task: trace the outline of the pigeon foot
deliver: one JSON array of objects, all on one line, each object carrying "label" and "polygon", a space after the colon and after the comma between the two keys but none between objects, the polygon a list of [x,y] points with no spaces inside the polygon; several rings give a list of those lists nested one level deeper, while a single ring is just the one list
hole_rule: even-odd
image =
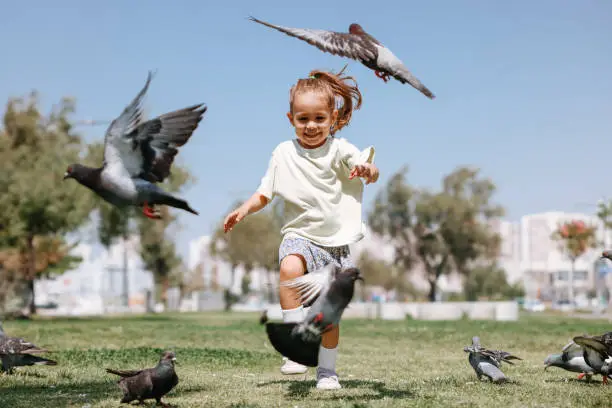
[{"label": "pigeon foot", "polygon": [[154,219],[161,219],[161,214],[156,210],[149,206],[147,202],[145,202],[143,206],[143,214],[149,218]]},{"label": "pigeon foot", "polygon": [[585,373],[580,373],[577,378],[579,379],[577,380],[580,380],[587,374]]},{"label": "pigeon foot", "polygon": [[385,83],[389,81],[389,74],[379,71],[375,71],[375,75],[379,78],[383,79],[383,80]]},{"label": "pigeon foot", "polygon": [[606,385],[608,384],[608,380],[607,376],[603,376],[602,383],[602,384]]}]

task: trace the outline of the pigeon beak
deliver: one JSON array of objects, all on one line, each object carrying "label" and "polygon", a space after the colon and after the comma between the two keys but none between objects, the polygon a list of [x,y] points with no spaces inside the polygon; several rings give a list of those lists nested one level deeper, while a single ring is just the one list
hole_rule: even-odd
[{"label": "pigeon beak", "polygon": [[70,174],[67,172],[65,172],[63,178],[63,180],[67,180],[65,179],[70,178]]},{"label": "pigeon beak", "polygon": [[178,364],[175,357],[174,357],[170,360],[172,360],[174,364],[178,365]]}]

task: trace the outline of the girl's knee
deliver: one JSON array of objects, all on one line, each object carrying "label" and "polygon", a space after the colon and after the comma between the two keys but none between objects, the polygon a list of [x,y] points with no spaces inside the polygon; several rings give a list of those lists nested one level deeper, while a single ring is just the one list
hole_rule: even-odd
[{"label": "girl's knee", "polygon": [[285,256],[281,262],[280,269],[280,280],[283,281],[293,279],[298,277],[304,275],[306,268],[306,264],[305,260],[302,255],[296,254],[292,254]]}]

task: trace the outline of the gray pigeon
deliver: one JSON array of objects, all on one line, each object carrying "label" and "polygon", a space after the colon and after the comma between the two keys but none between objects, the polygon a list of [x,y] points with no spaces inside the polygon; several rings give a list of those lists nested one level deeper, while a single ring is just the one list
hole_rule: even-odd
[{"label": "gray pigeon", "polygon": [[266,330],[270,342],[279,353],[293,361],[304,365],[314,367],[318,365],[318,353],[322,335],[339,324],[342,314],[352,299],[354,291],[354,284],[356,280],[363,280],[357,268],[349,268],[342,271],[334,265],[328,265],[322,269],[282,283],[284,286],[296,288],[303,304],[307,303],[316,298],[304,320],[298,323],[267,323],[267,318],[262,315],[262,322],[266,323]]},{"label": "gray pigeon", "polygon": [[434,99],[435,95],[412,74],[400,59],[381,43],[368,33],[357,23],[350,24],[348,33],[344,33],[319,29],[297,28],[292,28],[274,25],[250,16],[250,20],[274,29],[288,35],[302,40],[326,52],[355,60],[360,62],[367,67],[375,71],[376,76],[387,82],[391,76],[403,84],[409,84],[429,98]]},{"label": "gray pigeon", "polygon": [[119,387],[123,392],[123,397],[119,403],[129,403],[135,400],[141,403],[148,399],[155,399],[157,403],[165,407],[169,406],[160,400],[177,385],[179,380],[174,367],[176,359],[174,352],[168,351],[164,351],[156,367],[139,370],[122,370],[106,369],[107,372],[122,377],[118,382]]},{"label": "gray pigeon", "polygon": [[583,356],[585,361],[593,370],[597,374],[601,374],[603,378],[602,382],[607,385],[609,375],[612,374],[612,332],[607,332],[598,336],[588,336],[586,335],[574,337],[572,340],[583,348]]},{"label": "gray pigeon", "polygon": [[207,107],[200,104],[167,113],[147,121],[142,121],[142,101],[150,83],[152,76],[150,71],[145,86],[134,99],[110,125],[105,134],[103,167],[93,168],[78,164],[68,166],[63,179],[73,178],[108,202],[118,207],[133,206],[142,207],[144,216],[159,220],[160,214],[150,206],[158,204],[171,206],[199,215],[187,202],[168,193],[155,184],[164,181],[170,174],[170,170],[179,147],[186,144],[202,119]]},{"label": "gray pigeon", "polygon": [[571,340],[567,345],[562,348],[562,353],[552,354],[548,355],[544,361],[546,371],[548,367],[558,367],[573,372],[579,372],[578,379],[582,379],[585,375],[588,382],[594,373],[594,369],[587,364],[584,357],[584,351],[582,347]]},{"label": "gray pigeon", "polygon": [[57,365],[57,362],[52,360],[33,355],[36,354],[48,352],[48,350],[42,349],[22,338],[16,337],[10,337],[5,334],[0,323],[0,360],[2,364],[2,370],[8,373],[13,373],[13,367],[40,365]]},{"label": "gray pigeon", "polygon": [[504,382],[508,379],[500,369],[502,361],[511,364],[515,364],[509,360],[522,360],[522,359],[508,352],[500,350],[490,350],[482,347],[478,336],[474,336],[472,339],[472,345],[464,347],[464,351],[469,353],[469,357],[468,359],[478,378],[480,380],[482,376],[488,377],[492,382],[499,383]]}]

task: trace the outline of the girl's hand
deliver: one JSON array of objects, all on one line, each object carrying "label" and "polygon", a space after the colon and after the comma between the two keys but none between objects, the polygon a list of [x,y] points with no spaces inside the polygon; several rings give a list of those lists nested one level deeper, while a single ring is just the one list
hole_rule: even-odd
[{"label": "girl's hand", "polygon": [[242,220],[248,213],[242,206],[232,212],[225,218],[224,225],[224,232],[226,233],[232,230],[234,226]]},{"label": "girl's hand", "polygon": [[353,179],[355,177],[360,177],[365,178],[366,184],[373,183],[377,181],[379,176],[379,171],[375,164],[369,163],[364,163],[366,164],[357,165],[354,167],[349,176],[349,179]]}]

